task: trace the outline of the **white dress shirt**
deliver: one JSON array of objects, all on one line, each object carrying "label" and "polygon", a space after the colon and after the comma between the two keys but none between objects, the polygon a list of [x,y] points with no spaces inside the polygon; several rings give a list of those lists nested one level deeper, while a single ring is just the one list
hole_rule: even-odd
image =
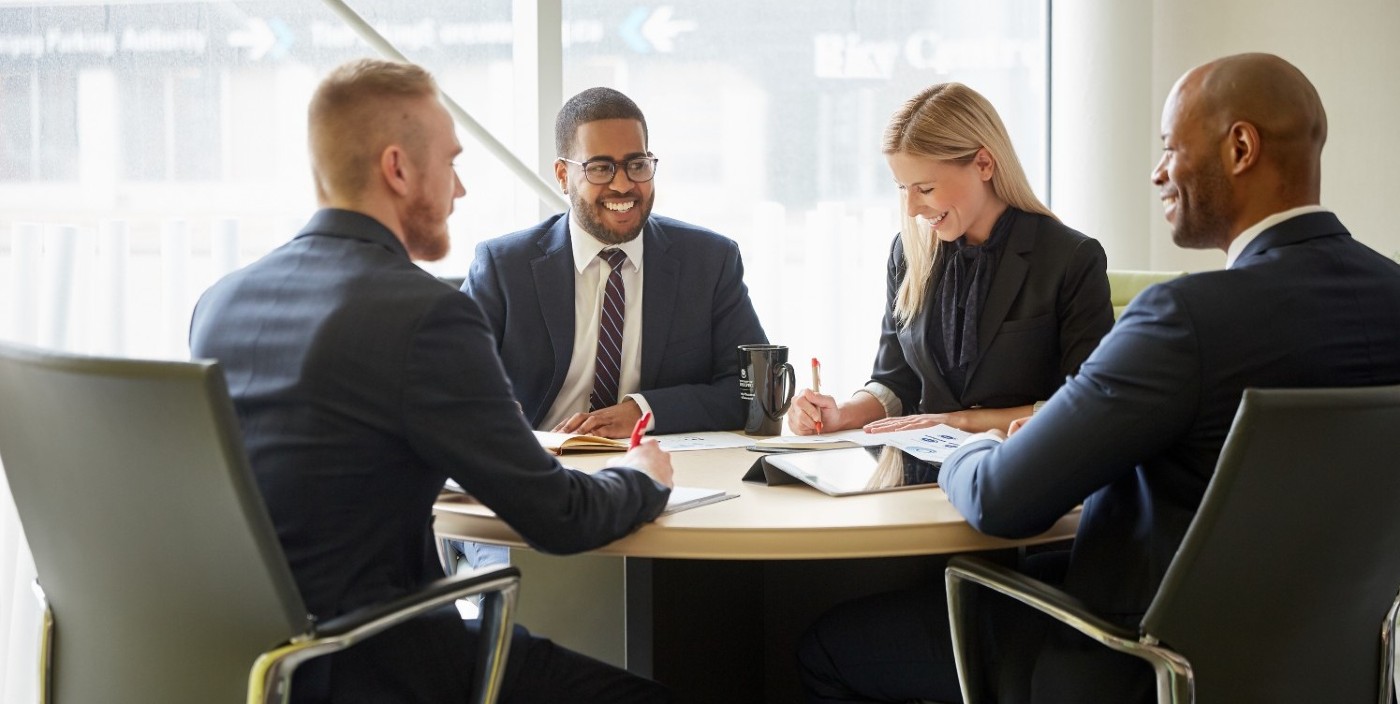
[{"label": "white dress shirt", "polygon": [[1328,209],[1318,205],[1307,205],[1298,207],[1270,215],[1242,231],[1227,247],[1227,259],[1225,268],[1230,269],[1248,244],[1266,229],[1294,217],[1315,212],[1328,212]]},{"label": "white dress shirt", "polygon": [[[556,399],[538,429],[549,431],[576,413],[588,411],[589,399],[593,389],[601,310],[610,266],[597,256],[603,249],[613,247],[596,239],[579,225],[571,209],[569,221],[570,239],[575,267],[575,321],[573,347],[565,380]],[[641,235],[629,242],[615,246],[627,255],[627,261],[620,267],[625,294],[623,332],[618,399],[633,398],[644,414],[651,411],[649,404],[639,395],[642,327],[643,255],[643,239]]]}]

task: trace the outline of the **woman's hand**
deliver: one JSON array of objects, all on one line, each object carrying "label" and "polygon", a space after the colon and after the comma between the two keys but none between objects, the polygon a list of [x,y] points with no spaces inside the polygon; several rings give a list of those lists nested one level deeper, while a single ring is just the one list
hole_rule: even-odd
[{"label": "woman's hand", "polygon": [[955,423],[957,415],[963,412],[940,414],[927,414],[900,416],[878,420],[865,425],[864,430],[868,433],[879,433],[899,431],[930,427],[941,424],[959,427]]},{"label": "woman's hand", "polygon": [[837,403],[833,397],[815,392],[810,389],[804,389],[794,396],[787,412],[787,421],[790,431],[798,435],[817,434],[817,422],[822,423],[823,433],[840,429],[838,422],[840,414]]},{"label": "woman's hand", "polygon": [[973,408],[947,413],[927,414],[893,417],[874,421],[864,426],[866,432],[874,433],[889,432],[929,427],[940,424],[944,424],[968,432],[981,432],[991,430],[1000,430],[1004,432],[1013,421],[1031,414],[1033,407],[1029,405],[1020,407],[1004,408]]}]

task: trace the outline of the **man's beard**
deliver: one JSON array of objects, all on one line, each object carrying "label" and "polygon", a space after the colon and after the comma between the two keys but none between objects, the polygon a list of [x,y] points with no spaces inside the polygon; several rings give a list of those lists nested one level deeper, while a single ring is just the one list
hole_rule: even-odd
[{"label": "man's beard", "polygon": [[607,210],[599,201],[586,201],[576,192],[571,195],[571,203],[575,215],[583,229],[595,238],[606,244],[615,245],[631,241],[639,235],[649,217],[655,193],[639,199],[633,207],[640,210],[637,226],[629,231],[618,233],[608,228],[599,216],[599,209]]},{"label": "man's beard", "polygon": [[[1231,185],[1224,173],[1223,166],[1217,161],[1210,161],[1208,166],[1201,170],[1188,189],[1179,187],[1177,221],[1172,231],[1173,242],[1179,247],[1190,249],[1204,249],[1219,248],[1227,237],[1232,217],[1226,211],[1227,196],[1231,191]],[[1191,195],[1189,204],[1182,200],[1181,194]]]},{"label": "man's beard", "polygon": [[451,243],[445,218],[435,217],[431,203],[425,198],[420,197],[411,203],[402,223],[406,248],[411,258],[416,261],[437,261],[446,256],[450,249]]}]

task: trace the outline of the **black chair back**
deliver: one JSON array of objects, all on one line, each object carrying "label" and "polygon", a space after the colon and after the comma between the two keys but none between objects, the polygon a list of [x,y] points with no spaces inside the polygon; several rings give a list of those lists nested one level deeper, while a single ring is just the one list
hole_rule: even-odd
[{"label": "black chair back", "polygon": [[1400,587],[1400,386],[1368,388],[1246,390],[1205,499],[1142,624],[1143,631],[1190,660],[1196,679],[1197,702],[1374,702],[1388,670],[1382,656],[1381,627]]}]

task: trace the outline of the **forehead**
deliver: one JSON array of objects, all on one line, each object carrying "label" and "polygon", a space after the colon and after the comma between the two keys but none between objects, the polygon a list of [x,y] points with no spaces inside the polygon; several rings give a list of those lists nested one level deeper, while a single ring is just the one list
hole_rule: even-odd
[{"label": "forehead", "polygon": [[581,160],[598,157],[606,157],[617,159],[646,153],[644,132],[640,121],[629,119],[603,119],[580,124],[575,134],[573,147],[574,151],[573,158]]},{"label": "forehead", "polygon": [[905,186],[935,182],[953,177],[966,169],[968,164],[899,152],[887,155],[887,160],[896,183]]},{"label": "forehead", "polygon": [[1199,93],[1199,83],[1196,72],[1191,72],[1181,77],[1172,88],[1164,102],[1161,118],[1161,131],[1164,138],[1173,135],[1180,136],[1192,110],[1194,98]]},{"label": "forehead", "polygon": [[455,123],[443,103],[435,97],[425,97],[414,99],[404,104],[404,109],[410,115],[409,119],[421,128],[427,148],[437,151],[459,152],[461,147],[456,134]]}]

